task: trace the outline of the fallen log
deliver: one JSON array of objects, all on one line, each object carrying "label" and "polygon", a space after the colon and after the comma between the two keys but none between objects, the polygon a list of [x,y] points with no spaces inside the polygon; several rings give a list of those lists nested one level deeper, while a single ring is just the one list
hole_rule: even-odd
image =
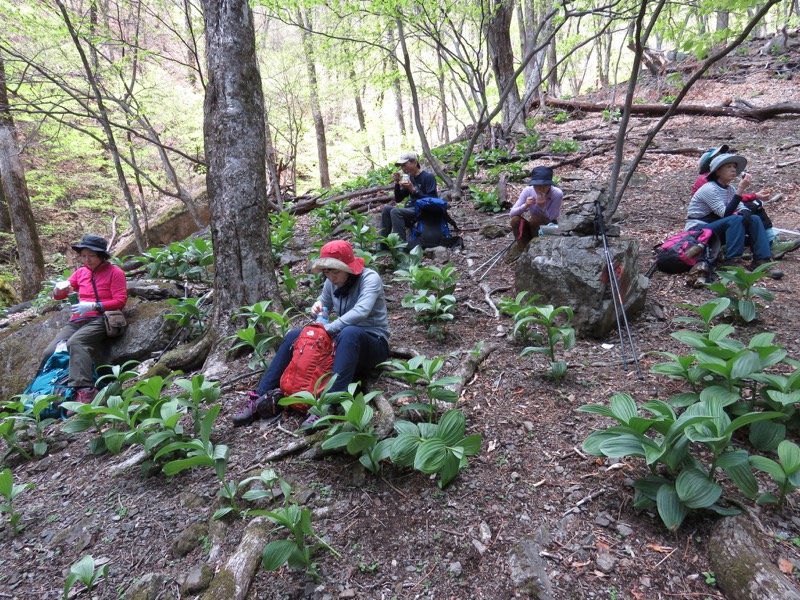
[{"label": "fallen log", "polygon": [[754,521],[745,515],[720,519],[709,538],[708,557],[718,585],[728,600],[800,600],[800,591],[795,583],[782,573],[771,561],[762,548],[763,537]]},{"label": "fallen log", "polygon": [[[679,104],[674,114],[681,114],[705,116],[732,117],[760,121],[764,121],[778,116],[800,114],[800,103],[785,102],[764,107],[709,106],[689,104]],[[546,97],[544,103],[546,107],[557,108],[561,110],[569,110],[591,112],[601,112],[609,110],[623,110],[624,106],[618,103],[613,106],[607,103],[596,103],[572,100],[564,100]],[[670,108],[670,104],[635,104],[630,107],[631,114],[636,115],[658,117],[663,116]],[[532,104],[535,109],[540,102],[537,98]]]},{"label": "fallen log", "polygon": [[270,529],[269,521],[263,517],[256,517],[248,523],[238,547],[216,574],[209,587],[202,596],[202,600],[243,600],[247,595],[251,584],[260,563],[261,553],[267,541]]}]

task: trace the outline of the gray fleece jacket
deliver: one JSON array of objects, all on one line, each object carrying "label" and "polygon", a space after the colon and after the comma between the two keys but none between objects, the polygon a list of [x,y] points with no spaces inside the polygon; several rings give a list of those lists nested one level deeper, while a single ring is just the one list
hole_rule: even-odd
[{"label": "gray fleece jacket", "polygon": [[332,313],[336,314],[337,318],[325,326],[327,332],[334,338],[345,326],[357,326],[381,336],[388,341],[390,335],[388,325],[388,315],[382,279],[378,273],[368,268],[364,268],[361,275],[346,296],[335,297],[334,293],[336,289],[330,281],[326,279],[319,299],[323,306],[330,308]]}]

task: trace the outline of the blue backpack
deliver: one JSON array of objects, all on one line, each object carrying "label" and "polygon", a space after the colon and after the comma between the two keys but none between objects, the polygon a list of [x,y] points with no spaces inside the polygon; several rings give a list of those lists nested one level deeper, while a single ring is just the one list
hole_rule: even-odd
[{"label": "blue backpack", "polygon": [[[24,401],[25,409],[30,410],[37,398],[44,396],[57,395],[62,397],[64,402],[74,400],[75,390],[68,386],[69,370],[69,354],[67,350],[63,350],[54,353],[49,357],[36,376],[23,393],[26,397]],[[56,401],[40,413],[40,418],[65,418],[64,410],[60,408],[61,400]]]},{"label": "blue backpack", "polygon": [[463,248],[463,239],[459,236],[453,236],[450,230],[451,226],[455,232],[460,230],[447,211],[448,205],[446,201],[437,197],[424,197],[416,200],[414,205],[415,211],[415,216],[406,250],[409,251],[418,245],[427,248],[440,246],[451,248],[458,246]]}]

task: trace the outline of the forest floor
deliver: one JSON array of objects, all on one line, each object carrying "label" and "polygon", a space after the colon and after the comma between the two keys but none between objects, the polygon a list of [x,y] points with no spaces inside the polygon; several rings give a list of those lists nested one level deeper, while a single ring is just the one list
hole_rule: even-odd
[{"label": "forest floor", "polygon": [[[667,398],[685,389],[681,383],[650,372],[659,351],[687,352],[669,335],[681,327],[671,319],[688,313],[679,303],[701,304],[715,296],[709,290],[689,288],[683,277],[657,273],[651,278],[645,310],[630,321],[643,375],[621,366],[616,331],[605,339],[581,339],[563,355],[570,365],[562,382],[549,380],[545,360],[537,355],[520,358],[521,346],[509,341],[510,318],[493,318],[472,270],[507,244],[510,238],[484,239],[477,232],[488,222],[506,226],[508,213],[486,216],[464,201],[453,212],[464,232],[466,249],[451,256],[460,275],[457,316],[443,342],[431,339],[400,304],[404,292],[397,286],[387,286],[393,346],[408,347],[430,357],[469,351],[480,341],[499,343],[466,385],[457,405],[467,416],[468,433],[483,435],[482,450],[445,490],[419,472],[387,466],[379,476],[365,474],[353,457],[338,454],[312,461],[290,456],[271,464],[298,490],[298,498],[314,512],[313,527],[341,556],[318,551],[319,584],[297,570],[258,571],[247,598],[488,599],[529,596],[517,583],[513,564],[521,542],[536,539],[554,599],[607,598],[630,599],[723,598],[708,562],[706,541],[717,517],[706,513],[692,514],[674,535],[652,511],[634,511],[632,480],[647,473],[642,459],[611,461],[586,456],[580,445],[593,428],[609,426],[607,419],[575,411],[584,404],[607,402],[612,395],[625,391],[639,402]],[[147,574],[162,576],[154,598],[177,598],[188,573],[204,562],[216,568],[239,544],[246,521],[237,519],[207,530],[219,485],[212,469],[196,469],[171,478],[142,476],[138,468],[112,469],[132,454],[93,456],[87,448],[88,434],[68,435],[52,430],[57,439],[43,460],[12,463],[16,483],[35,484],[16,499],[25,529],[15,537],[6,522],[0,532],[0,598],[51,599],[60,594],[70,565],[87,553],[109,568],[108,580],[96,586],[94,597],[114,599]],[[657,137],[619,209],[621,232],[641,243],[640,268],[644,273],[653,259],[649,249],[682,226],[701,150],[726,143],[748,158],[755,188],[769,187],[784,198],[768,206],[776,227],[800,230],[800,149],[797,119],[784,117],[758,122],[722,117],[674,116]],[[685,101],[716,106],[737,97],[759,106],[800,101],[800,86],[755,63],[697,83]],[[228,474],[237,479],[263,462],[266,453],[295,439],[291,434],[261,422],[234,430],[228,421],[256,380],[255,375],[224,394],[214,441],[231,447]],[[786,277],[762,284],[776,295],[757,323],[735,329],[743,341],[760,331],[771,331],[794,359],[800,359],[800,252],[788,255],[779,265]],[[771,558],[800,568],[800,520],[796,495],[781,512],[769,507],[755,509],[768,532],[763,542]],[[618,129],[593,113],[571,116],[567,123],[542,125],[543,138],[614,140]],[[568,206],[574,190],[609,180],[611,152],[559,167]],[[484,280],[499,296],[514,297],[514,267],[500,261]],[[656,119],[633,117],[625,155],[629,157]],[[652,84],[636,92],[646,102],[657,102],[662,92]],[[175,544],[190,525],[198,526],[183,552]],[[376,386],[390,394],[400,387],[385,376]],[[727,485],[725,497],[753,505]],[[459,364],[454,357],[442,372],[449,375]],[[246,371],[244,366],[230,369],[231,381]],[[562,158],[554,156],[537,164],[558,164]],[[509,199],[515,199],[522,185],[509,189]]]}]

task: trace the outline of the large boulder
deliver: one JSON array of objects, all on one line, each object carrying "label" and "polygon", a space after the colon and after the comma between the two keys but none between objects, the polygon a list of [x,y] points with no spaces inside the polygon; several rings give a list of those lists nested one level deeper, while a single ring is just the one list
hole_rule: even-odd
[{"label": "large boulder", "polygon": [[[610,289],[605,251],[601,240],[585,236],[544,236],[533,240],[516,264],[515,283],[517,291],[527,291],[541,296],[537,302],[561,306],[570,306],[574,311],[573,326],[579,336],[602,337],[617,326],[616,315]],[[608,237],[609,252],[619,284],[627,318],[631,319],[644,307],[649,280],[638,272],[639,243],[633,239]]]},{"label": "large boulder", "polygon": [[[59,310],[50,311],[24,324],[19,323],[0,332],[0,398],[8,398],[21,393],[30,382],[39,367],[42,353],[70,317],[70,310],[65,306]],[[143,301],[138,298],[130,298],[124,311],[128,324],[125,334],[108,342],[95,350],[95,364],[120,364],[130,360],[142,361],[151,357],[154,352],[162,351],[175,333],[176,321],[164,319],[164,315],[172,309],[171,305],[164,300],[152,302]]]}]

